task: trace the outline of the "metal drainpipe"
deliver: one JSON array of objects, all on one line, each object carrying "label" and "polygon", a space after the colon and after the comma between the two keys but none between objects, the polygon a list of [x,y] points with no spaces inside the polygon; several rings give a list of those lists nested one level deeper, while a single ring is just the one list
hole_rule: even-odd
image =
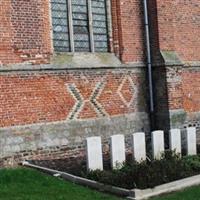
[{"label": "metal drainpipe", "polygon": [[148,9],[147,0],[143,0],[144,6],[145,29],[146,41],[147,59],[148,75],[149,93],[150,103],[149,107],[150,113],[150,126],[151,130],[153,130],[155,126],[154,121],[154,103],[153,86],[152,68],[152,61],[150,45],[150,29],[149,24]]}]

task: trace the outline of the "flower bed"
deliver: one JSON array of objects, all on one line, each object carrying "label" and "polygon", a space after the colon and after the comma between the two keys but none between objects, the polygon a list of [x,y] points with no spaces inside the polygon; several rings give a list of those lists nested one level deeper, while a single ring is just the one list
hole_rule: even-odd
[{"label": "flower bed", "polygon": [[188,156],[181,158],[177,155],[169,152],[162,156],[162,160],[155,160],[143,162],[142,163],[130,162],[125,163],[121,169],[117,170],[106,170],[102,171],[98,170],[89,172],[84,174],[86,178],[90,179],[106,184],[120,187],[128,189],[135,189],[133,188],[141,189],[152,188],[156,186],[195,175],[200,174],[200,156]]},{"label": "flower bed", "polygon": [[35,161],[32,163],[42,166],[70,173],[105,184],[119,187],[129,189],[135,189],[133,188],[141,189],[152,188],[158,185],[167,183],[184,178],[200,174],[200,155],[194,156],[187,156],[180,158],[180,156],[175,154],[172,152],[165,152],[161,160],[149,160],[141,163],[137,163],[130,160],[124,164],[122,168],[117,170],[112,170],[107,167],[106,170],[102,171],[99,170],[87,172],[85,163],[84,159],[78,161],[73,164],[74,168],[67,167],[67,160],[62,160],[46,161]]}]

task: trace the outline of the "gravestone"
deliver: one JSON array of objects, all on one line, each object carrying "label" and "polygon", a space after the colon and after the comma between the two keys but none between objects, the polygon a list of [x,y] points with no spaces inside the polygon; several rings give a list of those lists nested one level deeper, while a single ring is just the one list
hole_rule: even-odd
[{"label": "gravestone", "polygon": [[170,150],[174,151],[178,154],[181,154],[181,133],[180,129],[171,129],[169,132],[169,140]]},{"label": "gravestone", "polygon": [[151,135],[152,135],[152,148],[153,158],[155,159],[159,159],[157,160],[161,159],[162,154],[164,153],[164,132],[162,131],[153,131]]},{"label": "gravestone", "polygon": [[103,170],[103,159],[102,150],[101,137],[90,137],[86,139],[87,155],[87,166],[88,170]]},{"label": "gravestone", "polygon": [[197,145],[196,132],[196,128],[194,127],[188,127],[186,133],[186,143],[187,155],[196,155],[197,153]]},{"label": "gravestone", "polygon": [[141,132],[136,133],[132,134],[132,143],[133,155],[133,159],[138,162],[145,161],[146,159],[146,148],[145,137],[145,133]]},{"label": "gravestone", "polygon": [[115,135],[111,136],[111,165],[113,169],[120,168],[125,161],[126,157],[125,152],[125,144],[124,135]]}]

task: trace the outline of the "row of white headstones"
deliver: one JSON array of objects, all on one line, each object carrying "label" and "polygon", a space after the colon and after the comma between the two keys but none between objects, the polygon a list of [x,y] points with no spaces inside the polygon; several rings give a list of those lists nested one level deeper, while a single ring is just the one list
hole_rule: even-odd
[{"label": "row of white headstones", "polygon": [[[101,137],[90,137],[86,139],[87,157],[87,166],[88,170],[103,170],[103,159],[102,146]],[[119,168],[125,161],[126,157],[125,140],[124,135],[114,135],[110,137],[110,149],[111,165],[113,169]],[[132,134],[131,138],[132,142],[132,147],[133,159],[138,162],[146,161],[146,148],[145,133],[141,132]],[[164,135],[164,131],[154,131],[151,133],[152,149],[153,158],[160,160],[165,150]],[[197,155],[197,149],[196,128],[194,127],[190,127],[186,129],[185,138],[186,142],[185,147],[187,151],[187,155]],[[181,155],[182,146],[181,137],[181,129],[173,129],[169,131],[169,142],[170,150],[175,151],[176,153]]]}]

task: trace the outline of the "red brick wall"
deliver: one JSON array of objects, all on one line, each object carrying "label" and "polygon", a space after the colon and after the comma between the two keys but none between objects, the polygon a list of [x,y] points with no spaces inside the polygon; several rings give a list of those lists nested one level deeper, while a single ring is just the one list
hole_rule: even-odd
[{"label": "red brick wall", "polygon": [[[155,24],[155,19],[157,22],[157,30],[154,30],[158,32],[157,37],[158,35],[159,46],[160,50],[166,50],[164,51],[174,50],[174,45],[175,47],[174,40],[174,13],[176,8],[174,6],[174,0],[164,0],[166,1],[160,0],[156,0],[156,8],[154,8],[155,13],[156,12],[157,17],[153,16],[156,18],[152,18],[152,20]],[[152,1],[151,5],[155,7],[155,6]],[[156,28],[155,25],[154,28]]]},{"label": "red brick wall", "polygon": [[[28,73],[0,75],[0,127],[18,125],[65,120],[76,119],[86,119],[120,115],[131,113],[137,111],[143,111],[146,109],[145,102],[145,84],[144,75],[140,73],[118,71],[114,72],[110,71],[100,72],[90,71],[86,72],[76,71],[78,72],[42,73]],[[139,96],[140,102],[137,101]]]},{"label": "red brick wall", "polygon": [[[3,29],[3,33],[1,33],[0,38],[3,42],[0,47],[1,54],[0,55],[1,63],[6,64],[24,62],[28,61],[35,64],[43,62],[48,62],[49,56],[51,53],[50,24],[49,7],[49,0],[38,0],[40,1],[32,0],[11,0],[0,3],[0,9],[2,9],[0,16],[1,20],[0,25]],[[142,2],[137,0],[132,1],[128,0],[118,1],[112,0],[113,31],[113,44],[110,45],[114,47],[114,52],[121,58],[123,62],[140,62],[144,60],[144,46],[143,15]]]},{"label": "red brick wall", "polygon": [[195,0],[189,1],[191,0],[179,1],[181,0],[177,1],[176,0],[175,6],[174,4],[176,11],[175,9],[174,15],[175,13],[175,46],[176,50],[184,61],[195,61],[200,60],[200,30],[200,14],[199,16],[200,10],[200,4],[199,0]]},{"label": "red brick wall", "polygon": [[[51,74],[51,76],[46,74],[41,76],[29,74],[27,75],[13,75],[1,76],[1,82],[0,89],[2,90],[0,98],[1,102],[0,113],[2,117],[6,112],[6,117],[0,118],[2,127],[16,124],[33,123],[44,121],[51,121],[62,120],[67,117],[73,106],[74,100],[64,86],[69,80],[76,85],[80,85],[79,91],[88,95],[81,98],[88,99],[94,88],[100,84],[98,74],[93,78],[89,75],[92,84],[81,82],[82,79],[81,70],[75,75],[65,75],[65,78],[60,78],[60,75]],[[4,64],[24,62],[28,61],[35,64],[47,62],[51,53],[50,22],[49,9],[49,0],[38,0],[9,0],[0,2],[0,63]],[[199,22],[199,3],[197,0],[189,1],[157,0],[150,3],[150,9],[151,23],[155,33],[151,35],[154,49],[169,50],[176,50],[183,60],[192,61],[200,59],[200,44],[199,37],[200,33]],[[116,54],[126,63],[133,62],[144,61],[144,38],[143,5],[142,1],[134,0],[120,0],[122,1],[112,0],[113,47]],[[134,108],[127,109],[123,104],[130,100],[129,91],[125,89],[124,96],[126,97],[119,100],[119,87],[121,78],[116,75],[111,73],[110,77],[106,74],[106,81],[109,89],[101,91],[105,98],[99,97],[104,109],[109,116],[127,113],[134,112]],[[170,108],[177,109],[181,107],[181,87],[179,83],[174,86],[173,83],[168,88],[170,92],[169,98],[170,104]],[[85,101],[77,118],[87,118],[98,117],[92,106],[90,101]],[[191,84],[189,80],[185,81],[184,96]],[[28,119],[21,113],[29,113],[31,117]],[[51,97],[47,99],[47,94]],[[199,82],[195,81],[195,85]],[[111,103],[107,103],[108,99]],[[49,85],[51,88],[49,92]]]},{"label": "red brick wall", "polygon": [[0,1],[0,40],[0,64],[18,62],[20,62],[20,60],[16,54],[14,53],[13,52],[11,41],[12,36],[11,27],[11,10],[10,1]]},{"label": "red brick wall", "polygon": [[183,73],[182,77],[183,79],[183,102],[184,108],[187,112],[191,113],[192,112],[199,112],[200,110],[200,71],[195,71],[197,70],[192,71],[186,70]]},{"label": "red brick wall", "polygon": [[167,93],[167,97],[164,97],[168,99],[168,102],[169,110],[183,109],[183,100],[182,96],[183,94],[182,75],[182,71],[181,67],[168,67],[166,72],[167,74],[166,81],[167,79],[167,86],[166,84],[168,95]]},{"label": "red brick wall", "polygon": [[[156,28],[154,20],[157,20],[157,29],[158,30],[154,30],[156,37],[158,37],[159,49],[166,51],[176,51],[179,55],[183,61],[195,61],[200,60],[200,54],[198,53],[200,50],[200,37],[199,39],[200,31],[200,21],[199,14],[200,10],[199,6],[199,1],[195,0],[189,1],[190,0],[183,1],[175,0],[177,1],[171,0],[167,0],[163,1],[161,0],[157,0],[156,3],[150,3],[151,5],[156,4],[156,8],[153,9],[157,13],[157,17],[152,18],[153,22],[153,28]],[[153,38],[155,41],[157,38]]]},{"label": "red brick wall", "polygon": [[126,63],[135,62],[140,62],[144,61],[144,32],[143,5],[142,1],[134,0],[122,0],[120,1],[116,0],[112,0],[113,24],[113,29],[114,47],[115,53],[120,55],[121,60]]},{"label": "red brick wall", "polygon": [[[147,113],[147,99],[148,92],[146,87],[147,83],[145,76],[145,71],[143,68],[117,69],[93,69],[89,70],[83,69],[57,71],[53,70],[44,72],[0,72],[0,127],[8,127],[18,125],[27,125],[44,122],[52,122],[66,120],[69,122],[74,119],[77,122],[96,121],[94,119],[109,117],[120,116],[124,117],[125,114],[136,113],[137,119],[137,112]],[[52,52],[51,30],[49,11],[49,0],[2,0],[0,3],[0,64],[8,64],[28,62],[35,64],[44,63],[48,63]],[[149,1],[151,22],[151,39],[153,51],[156,55],[160,50],[171,51],[177,51],[183,61],[196,61],[200,60],[200,37],[199,0],[186,1],[172,0],[155,0]],[[182,66],[176,67],[169,67],[163,66],[155,69],[154,77],[157,93],[155,95],[156,99],[157,123],[163,127],[168,128],[161,125],[167,125],[166,120],[170,120],[169,111],[185,110],[187,113],[200,112],[199,92],[200,76],[200,70],[183,70]],[[112,22],[113,40],[112,49],[115,53],[124,63],[141,62],[145,61],[144,21],[143,10],[143,2],[138,0],[111,0],[112,6]],[[145,121],[140,120],[141,122],[126,126],[121,126],[120,121],[115,131],[110,131],[109,135],[117,130],[123,132],[128,127],[130,133],[137,125],[142,131],[145,124],[149,124],[145,117]],[[37,152],[28,151],[28,154],[33,158],[38,157]],[[105,126],[98,126],[95,122],[100,135]],[[59,151],[63,152],[67,149],[61,150],[58,149],[52,156],[58,156]],[[14,130],[11,137],[21,133]],[[44,152],[40,152],[45,158],[48,153]],[[9,132],[4,133],[4,138],[8,137]],[[80,134],[87,134],[86,128]],[[109,120],[107,125],[113,127]],[[22,153],[22,158],[27,156]]]},{"label": "red brick wall", "polygon": [[28,61],[35,64],[40,63],[45,63],[49,61],[49,57],[51,53],[50,27],[49,20],[49,0],[17,0],[19,1],[11,0],[6,1],[0,1],[0,27],[2,31],[0,33],[0,61],[2,64],[6,64],[24,62]]},{"label": "red brick wall", "polygon": [[49,19],[50,18],[49,13],[49,1],[45,0],[24,0],[16,1],[12,0],[11,7],[12,5],[12,18],[13,40],[13,47],[17,53],[21,56],[24,61],[28,60],[37,64],[41,59],[43,62],[48,61],[49,55],[51,52],[50,28]]},{"label": "red brick wall", "polygon": [[[29,61],[35,64],[43,62],[47,62],[51,53],[50,25],[49,6],[49,0],[31,0],[8,0],[0,2],[0,26],[1,30],[0,37],[0,60],[3,64],[24,62]],[[152,40],[154,44],[154,48],[159,48],[162,50],[176,50],[183,60],[189,61],[200,60],[199,52],[200,48],[200,40],[198,36],[200,35],[199,20],[199,0],[186,1],[170,0],[163,1],[159,0],[150,2],[150,16],[152,16],[151,25],[155,29],[152,35]],[[114,52],[126,63],[144,61],[145,48],[144,47],[144,31],[143,2],[136,0],[120,0],[122,1],[112,0],[113,44]]]}]

